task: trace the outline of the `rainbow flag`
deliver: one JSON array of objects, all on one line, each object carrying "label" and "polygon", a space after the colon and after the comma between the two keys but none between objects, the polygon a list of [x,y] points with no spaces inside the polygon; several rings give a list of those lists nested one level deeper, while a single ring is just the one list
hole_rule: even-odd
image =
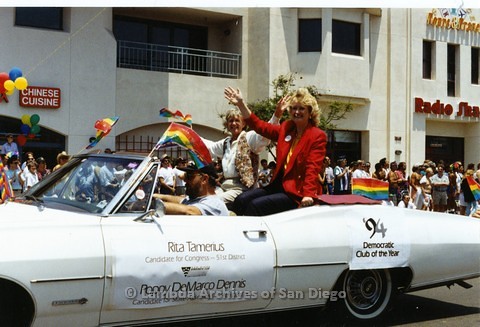
[{"label": "rainbow flag", "polygon": [[106,118],[99,120],[96,121],[94,126],[97,130],[96,136],[94,140],[86,147],[86,149],[90,149],[97,145],[98,143],[101,139],[109,134],[112,128],[117,122],[119,118],[118,116],[110,118]]},{"label": "rainbow flag", "polygon": [[198,168],[201,168],[213,162],[208,149],[198,134],[190,128],[180,124],[175,123],[171,123],[163,135],[156,144],[154,150],[157,150],[163,147],[169,147],[167,146],[177,145],[187,150],[190,156]]},{"label": "rainbow flag", "polygon": [[2,203],[3,203],[13,196],[13,191],[11,187],[10,183],[5,173],[3,164],[0,160],[0,198]]},{"label": "rainbow flag", "polygon": [[352,194],[360,195],[374,200],[388,200],[388,196],[389,184],[388,182],[382,181],[372,178],[352,178]]},{"label": "rainbow flag", "polygon": [[167,108],[163,108],[161,109],[160,110],[160,117],[169,118],[177,118],[181,120],[187,124],[191,126],[192,124],[192,118],[190,114],[183,115],[183,113],[178,110],[174,112],[170,110]]},{"label": "rainbow flag", "polygon": [[479,201],[480,199],[480,184],[478,184],[472,176],[466,176],[470,189],[471,190],[476,201]]}]

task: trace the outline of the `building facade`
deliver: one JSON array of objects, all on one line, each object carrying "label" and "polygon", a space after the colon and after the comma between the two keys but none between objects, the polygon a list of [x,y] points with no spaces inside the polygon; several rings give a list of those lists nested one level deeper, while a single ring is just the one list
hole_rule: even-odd
[{"label": "building facade", "polygon": [[12,67],[20,67],[30,88],[0,97],[0,144],[8,133],[23,135],[22,126],[28,117],[38,115],[40,131],[20,139],[23,150],[53,159],[56,154],[65,149],[72,154],[82,151],[95,134],[94,121],[107,117],[121,117],[112,131],[97,147],[133,151],[149,152],[169,124],[159,116],[159,110],[164,107],[192,115],[194,129],[204,137],[216,140],[224,137],[220,115],[229,107],[222,95],[225,86],[239,87],[250,103],[273,95],[272,81],[279,76],[294,73],[296,87],[314,85],[321,92],[320,104],[326,110],[333,101],[352,103],[354,110],[344,119],[336,122],[337,128],[329,133],[328,154],[335,159],[341,155],[350,160],[362,159],[375,163],[381,158],[407,162],[408,167],[427,158],[435,161],[477,163],[480,159],[480,86],[479,81],[480,9],[446,8],[415,9],[403,8],[123,8],[0,8],[0,38],[4,45],[0,50],[0,71],[8,73]]}]

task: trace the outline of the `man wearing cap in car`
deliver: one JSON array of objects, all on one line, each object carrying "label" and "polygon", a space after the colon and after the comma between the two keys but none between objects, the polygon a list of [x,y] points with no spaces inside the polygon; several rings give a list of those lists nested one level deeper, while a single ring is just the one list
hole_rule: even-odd
[{"label": "man wearing cap in car", "polygon": [[189,165],[185,167],[179,167],[179,169],[185,171],[186,193],[187,197],[162,194],[154,194],[154,197],[161,199],[164,202],[166,214],[191,215],[205,215],[228,216],[229,214],[225,203],[215,194],[215,190],[217,174],[213,164],[210,164],[198,169],[195,165]]}]

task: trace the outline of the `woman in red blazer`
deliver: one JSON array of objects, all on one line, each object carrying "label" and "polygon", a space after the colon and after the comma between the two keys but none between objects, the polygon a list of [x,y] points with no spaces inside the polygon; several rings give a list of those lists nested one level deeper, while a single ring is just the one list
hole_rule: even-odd
[{"label": "woman in red blazer", "polygon": [[233,208],[237,215],[255,215],[260,216],[288,210],[300,206],[304,207],[313,205],[318,193],[317,179],[326,153],[326,134],[317,127],[320,117],[320,112],[316,99],[304,88],[299,89],[291,95],[281,99],[277,104],[277,111],[280,106],[283,111],[288,107],[290,119],[279,125],[273,125],[263,121],[250,111],[243,100],[240,90],[227,87],[224,92],[225,98],[239,108],[246,123],[259,134],[277,143],[276,152],[277,165],[270,184],[265,188],[252,190],[241,194],[235,201]]}]

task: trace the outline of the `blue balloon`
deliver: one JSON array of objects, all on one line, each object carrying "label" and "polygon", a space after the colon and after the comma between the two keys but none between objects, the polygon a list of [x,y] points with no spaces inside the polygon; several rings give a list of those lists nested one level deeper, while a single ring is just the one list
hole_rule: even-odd
[{"label": "blue balloon", "polygon": [[26,135],[30,133],[30,126],[26,124],[22,124],[20,128],[21,132],[21,133]]},{"label": "blue balloon", "polygon": [[22,73],[21,69],[17,67],[14,67],[10,70],[9,75],[10,80],[15,81],[18,77],[22,77],[23,74]]}]

